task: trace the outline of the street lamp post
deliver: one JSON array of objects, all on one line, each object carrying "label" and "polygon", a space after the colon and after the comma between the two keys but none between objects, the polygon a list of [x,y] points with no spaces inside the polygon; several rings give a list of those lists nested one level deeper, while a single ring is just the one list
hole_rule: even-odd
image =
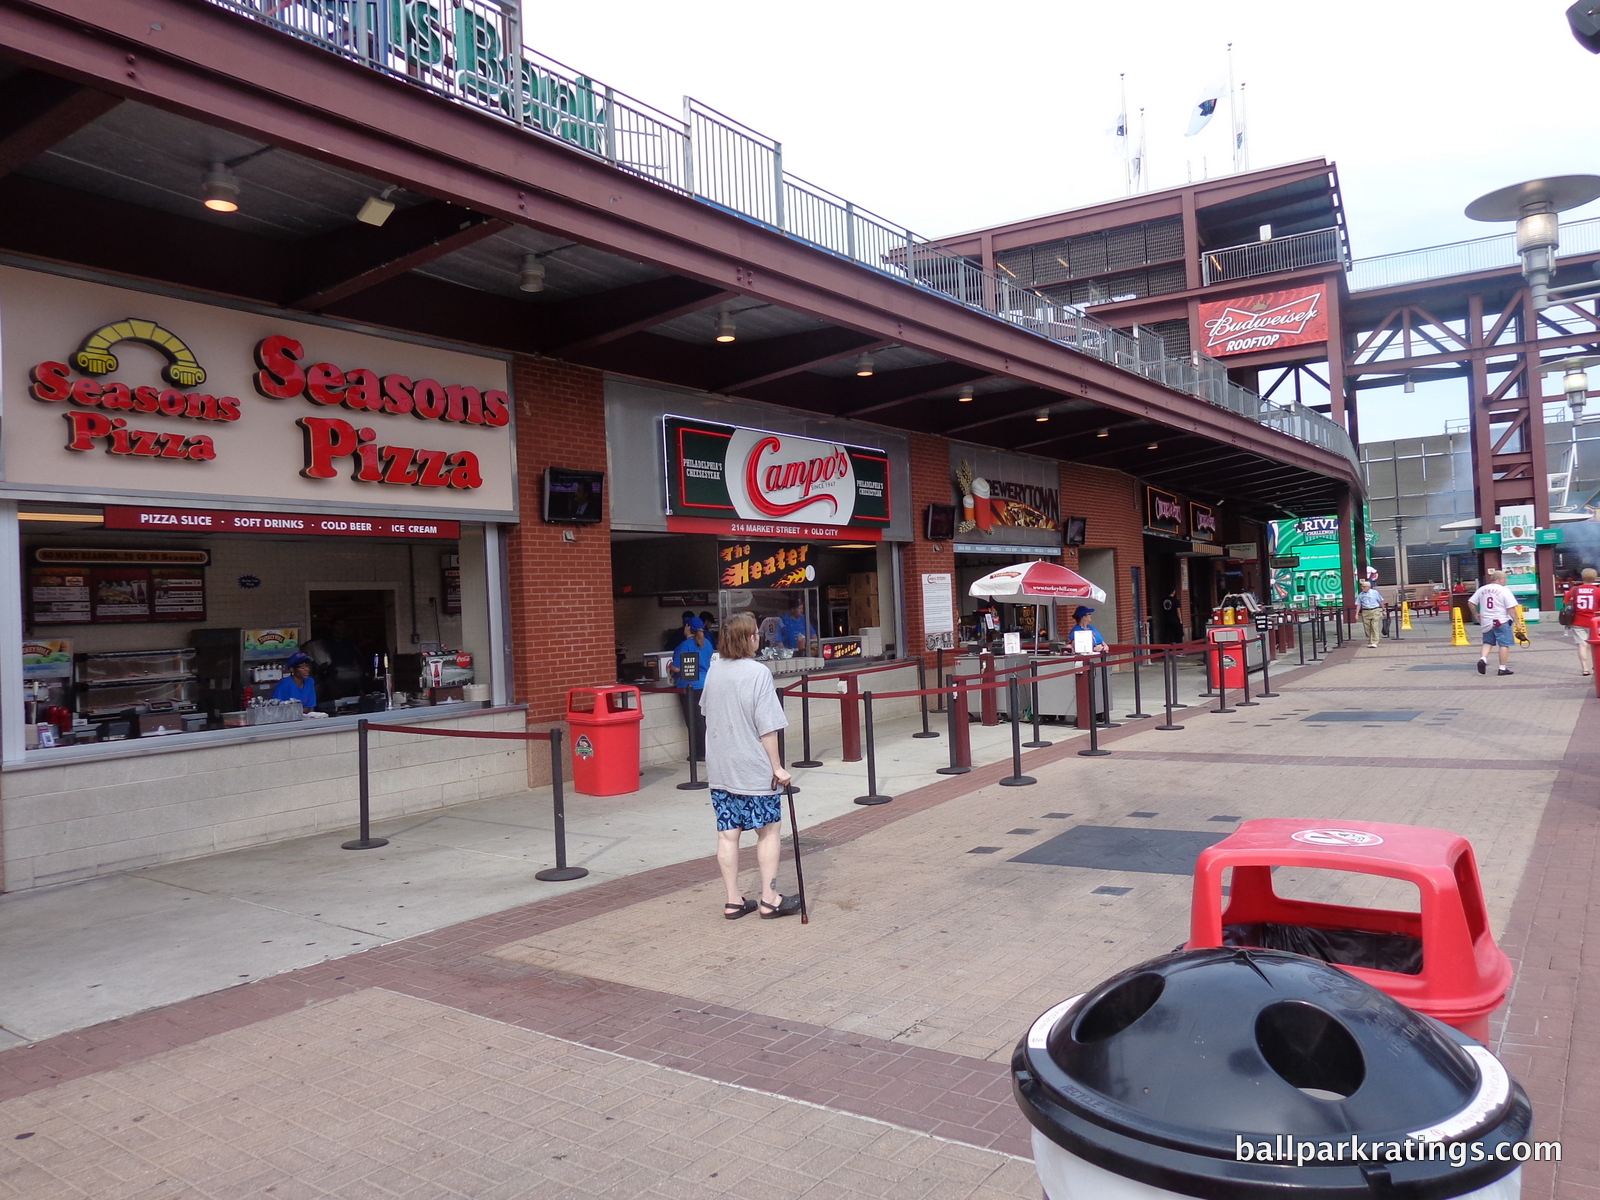
[{"label": "street lamp post", "polygon": [[1536,310],[1542,310],[1553,304],[1600,298],[1594,281],[1551,287],[1556,271],[1556,252],[1559,246],[1559,212],[1582,206],[1600,197],[1600,175],[1569,175],[1522,182],[1481,196],[1466,207],[1465,214],[1469,219],[1494,223],[1516,221],[1516,245]]}]

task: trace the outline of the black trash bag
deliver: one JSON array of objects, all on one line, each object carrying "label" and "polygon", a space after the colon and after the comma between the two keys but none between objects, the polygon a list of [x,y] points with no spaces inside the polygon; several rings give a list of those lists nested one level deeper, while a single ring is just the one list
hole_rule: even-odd
[{"label": "black trash bag", "polygon": [[1232,947],[1243,946],[1292,952],[1336,965],[1358,967],[1411,975],[1421,974],[1423,962],[1422,940],[1409,935],[1348,929],[1329,929],[1270,922],[1225,925],[1222,944]]}]

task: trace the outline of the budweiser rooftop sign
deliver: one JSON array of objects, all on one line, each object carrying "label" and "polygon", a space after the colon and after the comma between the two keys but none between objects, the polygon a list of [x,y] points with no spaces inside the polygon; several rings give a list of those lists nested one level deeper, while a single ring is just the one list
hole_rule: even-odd
[{"label": "budweiser rooftop sign", "polygon": [[1326,286],[1316,286],[1268,293],[1199,305],[1201,348],[1208,355],[1218,357],[1263,351],[1326,341],[1328,336]]}]

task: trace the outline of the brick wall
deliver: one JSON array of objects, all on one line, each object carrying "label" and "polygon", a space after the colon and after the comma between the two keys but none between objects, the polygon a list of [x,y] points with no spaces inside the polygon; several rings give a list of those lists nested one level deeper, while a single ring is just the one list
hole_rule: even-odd
[{"label": "brick wall", "polygon": [[[607,463],[603,377],[599,372],[544,360],[518,358],[514,364],[521,522],[509,537],[508,561],[515,700],[526,705],[529,726],[543,726],[562,717],[567,687],[616,682],[609,531],[610,504],[607,496],[604,522],[595,526],[549,525],[542,522],[542,474],[547,466],[605,470]],[[536,774],[544,756],[537,751],[529,755],[531,772]]]},{"label": "brick wall", "polygon": [[[1132,596],[1132,570],[1144,566],[1143,527],[1138,483],[1133,477],[1117,471],[1063,462],[1060,472],[1062,514],[1087,517],[1086,548],[1115,550],[1118,628],[1115,640],[1125,642],[1134,640],[1134,608]],[[1062,563],[1075,570],[1079,558],[1074,548],[1066,548]]]},{"label": "brick wall", "polygon": [[[911,505],[915,533],[913,542],[904,548],[902,557],[906,628],[904,639],[908,655],[921,653],[925,644],[921,575],[925,573],[946,573],[951,575],[954,590],[954,556],[949,543],[928,542],[922,535],[925,510],[930,503],[949,504],[952,499],[949,440],[929,435],[909,434]],[[955,611],[960,612],[962,605],[957,598]],[[925,656],[931,665],[935,657],[930,654]]]}]

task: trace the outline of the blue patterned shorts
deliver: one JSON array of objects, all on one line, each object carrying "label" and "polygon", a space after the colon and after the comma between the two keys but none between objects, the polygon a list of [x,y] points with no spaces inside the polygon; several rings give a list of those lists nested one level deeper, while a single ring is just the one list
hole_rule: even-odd
[{"label": "blue patterned shorts", "polygon": [[754,795],[733,793],[714,788],[709,794],[716,814],[718,831],[755,830],[777,822],[781,819],[780,794]]}]

